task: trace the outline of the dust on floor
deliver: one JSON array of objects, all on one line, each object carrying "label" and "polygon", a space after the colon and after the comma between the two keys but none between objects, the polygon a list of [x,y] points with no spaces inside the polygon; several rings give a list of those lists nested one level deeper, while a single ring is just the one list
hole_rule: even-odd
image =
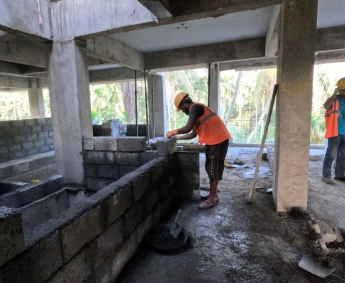
[{"label": "dust on floor", "polygon": [[[186,228],[190,235],[190,244],[183,252],[168,255],[159,253],[150,249],[144,241],[136,254],[123,271],[115,283],[169,283],[174,282],[181,283],[260,282],[298,283],[307,282],[342,282],[344,281],[332,275],[323,280],[299,268],[298,263],[303,254],[314,256],[319,253],[319,246],[310,236],[306,229],[307,215],[296,215],[276,213],[272,195],[259,192],[255,192],[252,203],[247,205],[246,198],[255,168],[257,148],[229,148],[227,159],[232,160],[238,158],[246,162],[251,167],[246,169],[225,169],[224,178],[220,183],[220,202],[218,206],[210,210],[201,211],[197,209],[198,202],[188,201],[180,202],[167,221],[173,221],[173,216],[179,208],[183,208],[179,223]],[[327,256],[328,263],[336,268],[335,274],[345,279],[345,256],[340,244],[334,247],[340,252],[336,255]],[[257,187],[272,187],[272,176],[268,162],[262,162]],[[311,189],[309,204],[315,210],[321,210],[315,203],[314,197],[321,193],[322,189],[319,187],[315,190]],[[201,153],[201,181],[207,183],[207,177],[204,167],[205,156]],[[321,167],[314,164],[311,168],[315,174]],[[312,177],[311,186],[317,180]],[[329,202],[329,212],[333,207]],[[327,210],[323,204],[322,211]],[[343,222],[343,218],[336,221]],[[345,203],[344,194],[342,202]]]}]

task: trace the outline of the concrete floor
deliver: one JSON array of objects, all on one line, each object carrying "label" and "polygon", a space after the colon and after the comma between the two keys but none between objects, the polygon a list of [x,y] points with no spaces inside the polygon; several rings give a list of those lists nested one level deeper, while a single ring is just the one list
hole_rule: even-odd
[{"label": "concrete floor", "polygon": [[[344,282],[336,276],[330,276],[325,279],[319,278],[301,269],[298,264],[303,254],[318,255],[319,247],[310,237],[306,227],[307,215],[295,215],[276,213],[272,195],[255,192],[252,204],[246,204],[246,198],[251,180],[254,174],[257,148],[229,148],[227,159],[232,160],[238,158],[246,162],[251,167],[247,169],[225,169],[224,179],[220,184],[220,202],[218,206],[210,210],[200,211],[196,208],[199,202],[188,202],[180,203],[167,221],[173,221],[173,216],[179,207],[183,209],[179,222],[187,229],[190,235],[190,245],[181,253],[167,255],[158,253],[150,249],[144,241],[137,253],[127,265],[115,283],[148,283],[155,282],[159,283],[182,282],[190,283],[235,282],[277,282],[281,283],[290,282],[297,283],[302,282]],[[315,212],[319,219],[333,222],[344,228],[343,216],[345,200],[345,185],[339,183],[336,187],[328,187],[320,182],[320,175],[322,162],[311,162],[309,205],[311,211]],[[345,278],[345,248],[343,244],[336,247],[337,254],[331,253],[327,258],[328,263],[336,268],[335,275]],[[271,188],[272,184],[272,175],[268,162],[263,161],[261,166],[257,187]],[[201,153],[201,182],[207,182],[207,176],[204,170],[204,155]]]}]

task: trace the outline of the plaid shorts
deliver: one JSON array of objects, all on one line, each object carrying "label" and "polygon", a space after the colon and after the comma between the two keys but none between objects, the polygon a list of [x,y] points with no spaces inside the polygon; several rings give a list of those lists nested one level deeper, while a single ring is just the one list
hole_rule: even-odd
[{"label": "plaid shorts", "polygon": [[205,168],[211,182],[212,181],[221,181],[222,179],[224,168],[224,163],[226,156],[229,144],[229,140],[227,138],[226,140],[218,144],[212,145],[206,145],[206,159]]}]

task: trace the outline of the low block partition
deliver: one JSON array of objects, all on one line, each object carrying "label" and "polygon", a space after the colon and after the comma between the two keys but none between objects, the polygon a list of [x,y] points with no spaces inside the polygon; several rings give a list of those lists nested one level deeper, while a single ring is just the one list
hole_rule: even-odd
[{"label": "low block partition", "polygon": [[[10,257],[1,259],[0,282],[36,283],[43,282],[93,282],[113,282],[129,259],[133,255],[148,229],[153,225],[159,223],[161,219],[169,210],[178,194],[177,179],[177,156],[174,154],[167,157],[158,157],[138,168],[83,200],[79,202],[66,211],[25,233],[22,231],[20,215],[15,208],[6,213],[7,208],[0,215],[0,230],[6,229],[7,233],[2,234],[3,241],[2,252],[6,248],[10,253]],[[11,237],[14,233],[15,237]]]}]

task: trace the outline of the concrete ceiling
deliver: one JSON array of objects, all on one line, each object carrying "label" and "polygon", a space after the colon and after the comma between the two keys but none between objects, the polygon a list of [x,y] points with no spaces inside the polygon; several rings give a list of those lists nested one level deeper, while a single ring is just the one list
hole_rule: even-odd
[{"label": "concrete ceiling", "polygon": [[[215,43],[250,38],[265,36],[267,32],[273,7],[264,8],[242,12],[229,14],[216,18],[207,18],[175,24],[161,26],[110,35],[114,38],[129,45],[143,52],[149,52],[179,48],[191,46]],[[318,20],[317,27],[320,28],[345,25],[345,0],[319,0]]]}]

